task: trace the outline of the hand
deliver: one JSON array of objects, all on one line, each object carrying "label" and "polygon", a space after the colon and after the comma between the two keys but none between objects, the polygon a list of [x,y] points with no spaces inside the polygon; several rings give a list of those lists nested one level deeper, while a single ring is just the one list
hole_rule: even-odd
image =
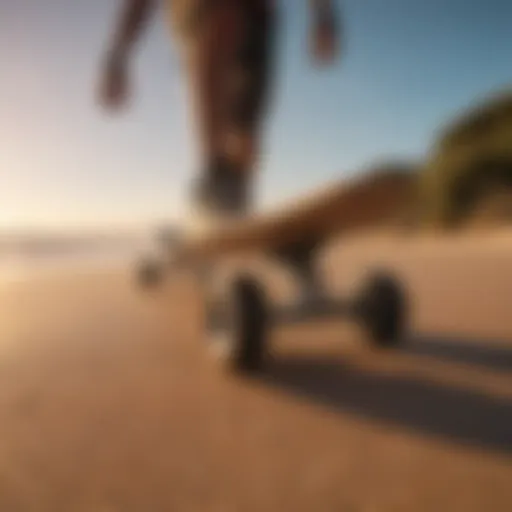
[{"label": "hand", "polygon": [[112,110],[118,110],[125,106],[129,97],[129,80],[127,70],[127,62],[125,57],[112,53],[107,59],[103,73],[102,80],[100,85],[99,98],[100,103],[106,108]]},{"label": "hand", "polygon": [[311,45],[312,55],[315,61],[320,64],[330,64],[336,59],[338,52],[338,36],[337,31],[332,25],[323,25],[319,23],[314,25],[312,33],[312,38]]}]

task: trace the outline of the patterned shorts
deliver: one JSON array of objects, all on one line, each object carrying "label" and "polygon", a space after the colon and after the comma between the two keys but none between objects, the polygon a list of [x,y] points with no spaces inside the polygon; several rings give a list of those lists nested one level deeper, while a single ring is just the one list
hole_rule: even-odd
[{"label": "patterned shorts", "polygon": [[185,64],[191,75],[194,95],[198,104],[200,116],[215,120],[216,126],[224,124],[231,129],[249,131],[257,128],[267,97],[274,45],[275,11],[272,0],[188,0],[188,11],[181,5],[180,17],[175,14],[173,25],[184,51]]}]

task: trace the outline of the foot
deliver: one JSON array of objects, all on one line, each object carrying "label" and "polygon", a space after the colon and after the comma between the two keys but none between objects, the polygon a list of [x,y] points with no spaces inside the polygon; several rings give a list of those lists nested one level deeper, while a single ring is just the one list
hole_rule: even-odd
[{"label": "foot", "polygon": [[206,232],[210,232],[216,228],[242,219],[250,213],[250,206],[248,198],[249,194],[249,184],[245,174],[221,170],[217,172],[210,173],[203,177],[197,182],[193,191],[192,206],[188,231],[191,236],[202,236]]}]

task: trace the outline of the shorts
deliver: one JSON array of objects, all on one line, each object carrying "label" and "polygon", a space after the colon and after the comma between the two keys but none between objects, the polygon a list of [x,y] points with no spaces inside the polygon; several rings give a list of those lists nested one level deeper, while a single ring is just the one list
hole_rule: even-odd
[{"label": "shorts", "polygon": [[183,51],[184,62],[188,72],[199,117],[203,125],[217,131],[222,129],[249,132],[256,130],[262,117],[269,90],[274,45],[275,17],[275,9],[271,0],[188,0],[188,12],[181,1],[179,17],[175,14],[173,25]]}]

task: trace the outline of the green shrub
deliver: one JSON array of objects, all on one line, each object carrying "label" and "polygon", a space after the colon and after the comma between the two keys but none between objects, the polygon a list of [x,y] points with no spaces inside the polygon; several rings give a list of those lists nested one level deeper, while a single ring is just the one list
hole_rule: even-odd
[{"label": "green shrub", "polygon": [[423,223],[441,226],[452,226],[461,223],[483,197],[504,188],[512,188],[512,93],[501,95],[468,112],[449,127],[434,146],[431,156],[425,164],[420,180],[420,194],[422,217]]}]

